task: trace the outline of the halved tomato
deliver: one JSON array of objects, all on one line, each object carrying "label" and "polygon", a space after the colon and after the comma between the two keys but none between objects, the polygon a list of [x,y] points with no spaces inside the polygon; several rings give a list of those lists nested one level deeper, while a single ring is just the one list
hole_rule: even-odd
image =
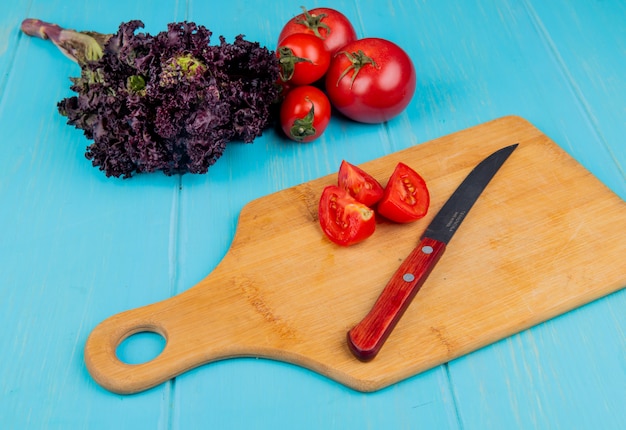
[{"label": "halved tomato", "polygon": [[404,163],[398,163],[387,184],[382,199],[378,202],[377,210],[379,214],[390,220],[401,223],[408,223],[419,219],[425,216],[428,210],[430,202],[430,196],[424,179],[415,171]]},{"label": "halved tomato", "polygon": [[346,246],[352,245],[360,242],[371,236],[375,232],[376,220],[374,211],[365,205],[359,202],[351,196],[345,190],[334,185],[326,187],[323,191],[320,199],[318,211],[320,225],[327,237],[333,242],[339,245]]},{"label": "halved tomato", "polygon": [[373,177],[362,169],[343,160],[338,173],[338,186],[344,189],[353,197],[358,201],[369,207],[373,207],[383,196],[383,188],[379,182]]}]

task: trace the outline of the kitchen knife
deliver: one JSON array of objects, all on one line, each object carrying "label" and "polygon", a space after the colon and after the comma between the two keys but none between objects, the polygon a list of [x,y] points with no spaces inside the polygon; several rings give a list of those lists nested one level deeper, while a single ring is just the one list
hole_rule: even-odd
[{"label": "kitchen knife", "polygon": [[419,290],[442,255],[447,245],[463,220],[489,182],[519,144],[514,144],[498,150],[479,163],[467,176],[435,216],[420,239],[419,243],[403,262],[391,278],[366,317],[348,332],[347,337],[350,350],[360,361],[369,361],[375,357],[416,294]]}]

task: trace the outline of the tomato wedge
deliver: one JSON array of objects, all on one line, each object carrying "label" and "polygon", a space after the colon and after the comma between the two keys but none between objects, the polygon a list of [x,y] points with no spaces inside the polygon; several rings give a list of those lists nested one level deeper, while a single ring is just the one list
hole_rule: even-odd
[{"label": "tomato wedge", "polygon": [[382,199],[378,202],[377,210],[379,214],[390,220],[401,223],[408,223],[419,219],[425,216],[428,210],[430,202],[430,196],[425,181],[418,173],[404,163],[398,163],[387,184]]},{"label": "tomato wedge", "polygon": [[343,160],[338,173],[338,186],[344,189],[353,197],[358,201],[369,207],[373,207],[383,196],[383,188],[379,182],[373,177],[362,169]]},{"label": "tomato wedge", "polygon": [[347,191],[334,185],[326,187],[323,191],[320,199],[318,211],[320,225],[327,237],[333,242],[339,245],[348,246],[358,243],[369,237],[374,233],[376,224],[376,219],[374,211],[349,195]]}]

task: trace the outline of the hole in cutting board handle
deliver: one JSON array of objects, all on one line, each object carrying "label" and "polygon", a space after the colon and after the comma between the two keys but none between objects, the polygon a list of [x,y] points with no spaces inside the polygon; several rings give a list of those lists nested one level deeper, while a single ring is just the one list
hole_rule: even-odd
[{"label": "hole in cutting board handle", "polygon": [[161,334],[152,330],[145,329],[130,334],[120,342],[116,349],[116,355],[119,360],[127,364],[142,364],[154,360],[161,354],[165,347],[166,343],[165,337]]}]

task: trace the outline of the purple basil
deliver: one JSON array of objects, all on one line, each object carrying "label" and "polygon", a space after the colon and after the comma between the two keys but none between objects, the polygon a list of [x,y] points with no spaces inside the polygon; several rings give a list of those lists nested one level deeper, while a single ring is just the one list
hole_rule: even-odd
[{"label": "purple basil", "polygon": [[233,43],[227,43],[222,36],[218,45],[210,45],[211,32],[207,28],[188,22],[169,24],[167,30],[154,36],[135,32],[144,25],[140,20],[120,24],[118,32],[107,38],[100,59],[81,62],[81,77],[72,79],[71,89],[78,95],[61,100],[58,105],[59,111],[68,118],[68,123],[84,131],[85,136],[94,142],[87,147],[86,156],[108,176],[128,178],[135,173],[161,170],[167,175],[189,173],[205,173],[223,153],[229,141],[252,142],[272,121],[273,104],[277,97],[278,64],[274,53],[254,42],[246,41],[242,35],[236,37]]}]

